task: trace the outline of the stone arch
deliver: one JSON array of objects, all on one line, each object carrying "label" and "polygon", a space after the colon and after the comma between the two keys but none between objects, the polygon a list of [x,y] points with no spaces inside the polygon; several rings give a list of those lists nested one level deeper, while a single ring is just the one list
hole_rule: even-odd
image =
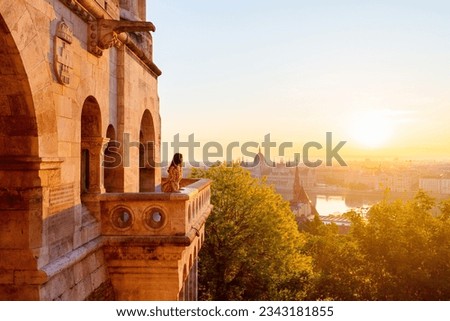
[{"label": "stone arch", "polygon": [[[11,26],[16,23],[11,17],[11,13],[0,14],[0,88],[0,180],[1,184],[0,195],[0,254],[1,260],[0,279],[12,281],[0,285],[0,300],[39,300],[39,292],[38,285],[23,284],[23,281],[15,281],[16,270],[20,270],[25,276],[27,272],[34,273],[38,268],[38,261],[43,243],[42,236],[42,223],[44,196],[41,176],[52,168],[40,160],[39,141],[39,128],[30,77],[27,73],[26,62],[22,56],[20,40],[17,36],[17,32],[13,32]],[[19,11],[23,1],[18,1]],[[43,171],[44,166],[49,169]],[[10,5],[16,5],[13,1]]]},{"label": "stone arch", "polygon": [[[12,59],[14,66],[11,68],[16,68],[17,75],[22,75],[15,80],[20,80],[28,89],[23,91],[23,98],[11,97],[19,100],[13,104],[26,104],[29,108],[33,108],[35,113],[37,130],[38,134],[36,139],[32,138],[33,150],[38,149],[37,154],[41,157],[49,158],[58,156],[56,111],[53,107],[53,99],[51,89],[53,85],[53,76],[47,59],[47,55],[36,25],[28,9],[29,6],[25,0],[18,0],[14,1],[4,1],[1,6],[1,33],[9,35],[4,46],[3,44],[1,49],[13,50],[16,54]],[[0,60],[4,66],[7,60],[2,52]],[[9,64],[5,68],[13,66]],[[9,50],[8,54],[13,53]],[[2,82],[2,86],[6,83]]]},{"label": "stone arch", "polygon": [[116,132],[114,126],[111,124],[109,124],[109,125],[106,132],[106,137],[111,140],[116,140]]},{"label": "stone arch", "polygon": [[182,286],[178,295],[178,300],[181,301],[186,301],[187,299],[188,293],[188,289],[186,285],[186,281],[188,277],[188,270],[186,264],[184,264],[183,267],[183,274],[181,281]]},{"label": "stone arch", "polygon": [[183,282],[187,279],[188,275],[188,269],[186,264],[184,264],[183,269]]},{"label": "stone arch", "polygon": [[81,116],[81,165],[80,190],[82,194],[89,193],[100,193],[104,192],[103,181],[103,177],[101,157],[103,154],[104,143],[107,141],[102,138],[102,129],[101,112],[100,107],[97,101],[93,96],[89,96],[85,100],[83,104]]},{"label": "stone arch", "polygon": [[141,121],[140,131],[139,158],[139,192],[154,192],[156,183],[155,158],[155,146],[156,140],[155,129],[153,119],[150,112],[147,108],[143,114]]},{"label": "stone arch", "polygon": [[120,144],[117,140],[116,133],[114,126],[110,124],[107,129],[106,133],[106,137],[108,141],[106,147],[104,154],[103,162],[104,180],[104,188],[107,193],[120,192],[123,182],[121,172],[118,170],[121,165],[122,157],[119,151]]},{"label": "stone arch", "polygon": [[38,134],[36,117],[32,97],[31,90],[20,54],[4,20],[2,16],[0,16],[0,80],[2,84],[0,90],[0,156],[5,157],[25,157],[38,156]]}]

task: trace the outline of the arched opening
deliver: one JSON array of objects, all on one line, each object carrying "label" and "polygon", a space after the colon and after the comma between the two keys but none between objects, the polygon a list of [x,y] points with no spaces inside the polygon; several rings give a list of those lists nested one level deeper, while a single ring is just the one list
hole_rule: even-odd
[{"label": "arched opening", "polygon": [[152,117],[149,111],[145,109],[141,122],[140,137],[139,160],[139,192],[154,192],[156,183],[155,178],[155,131]]},{"label": "arched opening", "polygon": [[101,135],[101,111],[96,99],[90,95],[85,101],[83,105],[81,117],[81,145],[80,188],[81,194],[90,193],[100,193],[104,191],[102,180],[103,176],[101,162],[100,163],[103,147],[103,139]]},{"label": "arched opening", "polygon": [[38,249],[42,247],[42,204],[44,195],[39,172],[41,162],[39,158],[37,119],[29,79],[25,71],[24,63],[13,37],[1,14],[0,17],[0,138],[0,254],[2,265],[0,272],[0,280],[9,280],[0,284],[0,300],[22,299],[35,300],[39,298],[38,290],[30,284],[25,285],[23,280],[15,281],[17,271],[30,275],[35,272],[28,273],[24,271],[36,271],[37,265]]},{"label": "arched opening", "polygon": [[188,272],[186,264],[184,264],[183,268],[182,287],[179,293],[178,298],[179,301],[187,301],[188,299],[188,288],[186,283],[187,281],[188,276]]},{"label": "arched opening", "polygon": [[89,151],[86,147],[86,149],[82,149],[81,154],[81,191],[84,192],[88,192],[90,187],[90,179],[89,175],[90,163],[90,158]]},{"label": "arched opening", "polygon": [[0,157],[26,156],[38,156],[38,145],[37,124],[32,99],[31,90],[28,83],[21,57],[13,39],[2,17],[0,15],[0,80],[1,84],[0,97]]},{"label": "arched opening", "polygon": [[121,156],[119,150],[119,143],[116,139],[116,134],[114,126],[110,124],[107,129],[106,136],[109,140],[106,147],[104,154],[103,162],[104,178],[104,188],[107,193],[120,192],[120,185],[121,181],[119,176],[121,175],[118,169],[121,164]]}]

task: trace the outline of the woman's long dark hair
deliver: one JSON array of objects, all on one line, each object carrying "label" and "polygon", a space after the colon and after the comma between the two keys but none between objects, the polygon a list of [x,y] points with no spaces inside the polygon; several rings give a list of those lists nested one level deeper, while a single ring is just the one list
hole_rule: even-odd
[{"label": "woman's long dark hair", "polygon": [[171,163],[170,167],[175,166],[175,167],[180,165],[181,163],[182,165],[183,157],[181,153],[175,153],[173,157],[173,159]]}]

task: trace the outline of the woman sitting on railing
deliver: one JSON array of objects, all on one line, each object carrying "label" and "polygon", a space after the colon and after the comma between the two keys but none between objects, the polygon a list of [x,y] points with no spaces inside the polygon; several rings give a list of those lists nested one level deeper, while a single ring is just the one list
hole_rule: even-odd
[{"label": "woman sitting on railing", "polygon": [[167,193],[174,192],[180,192],[180,182],[182,178],[182,168],[183,158],[182,154],[176,152],[171,163],[168,170],[168,177],[166,181],[162,184],[162,191]]}]

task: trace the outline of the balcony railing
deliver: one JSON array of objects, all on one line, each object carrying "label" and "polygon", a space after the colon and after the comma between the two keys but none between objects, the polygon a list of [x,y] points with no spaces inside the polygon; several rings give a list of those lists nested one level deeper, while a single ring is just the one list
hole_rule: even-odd
[{"label": "balcony railing", "polygon": [[212,209],[210,202],[210,187],[211,181],[206,179],[185,179],[181,181],[182,190],[178,193],[164,193],[160,192],[138,193],[108,193],[100,195],[102,235],[112,237],[144,237],[147,243],[150,239],[155,242],[189,244],[199,233]]}]

